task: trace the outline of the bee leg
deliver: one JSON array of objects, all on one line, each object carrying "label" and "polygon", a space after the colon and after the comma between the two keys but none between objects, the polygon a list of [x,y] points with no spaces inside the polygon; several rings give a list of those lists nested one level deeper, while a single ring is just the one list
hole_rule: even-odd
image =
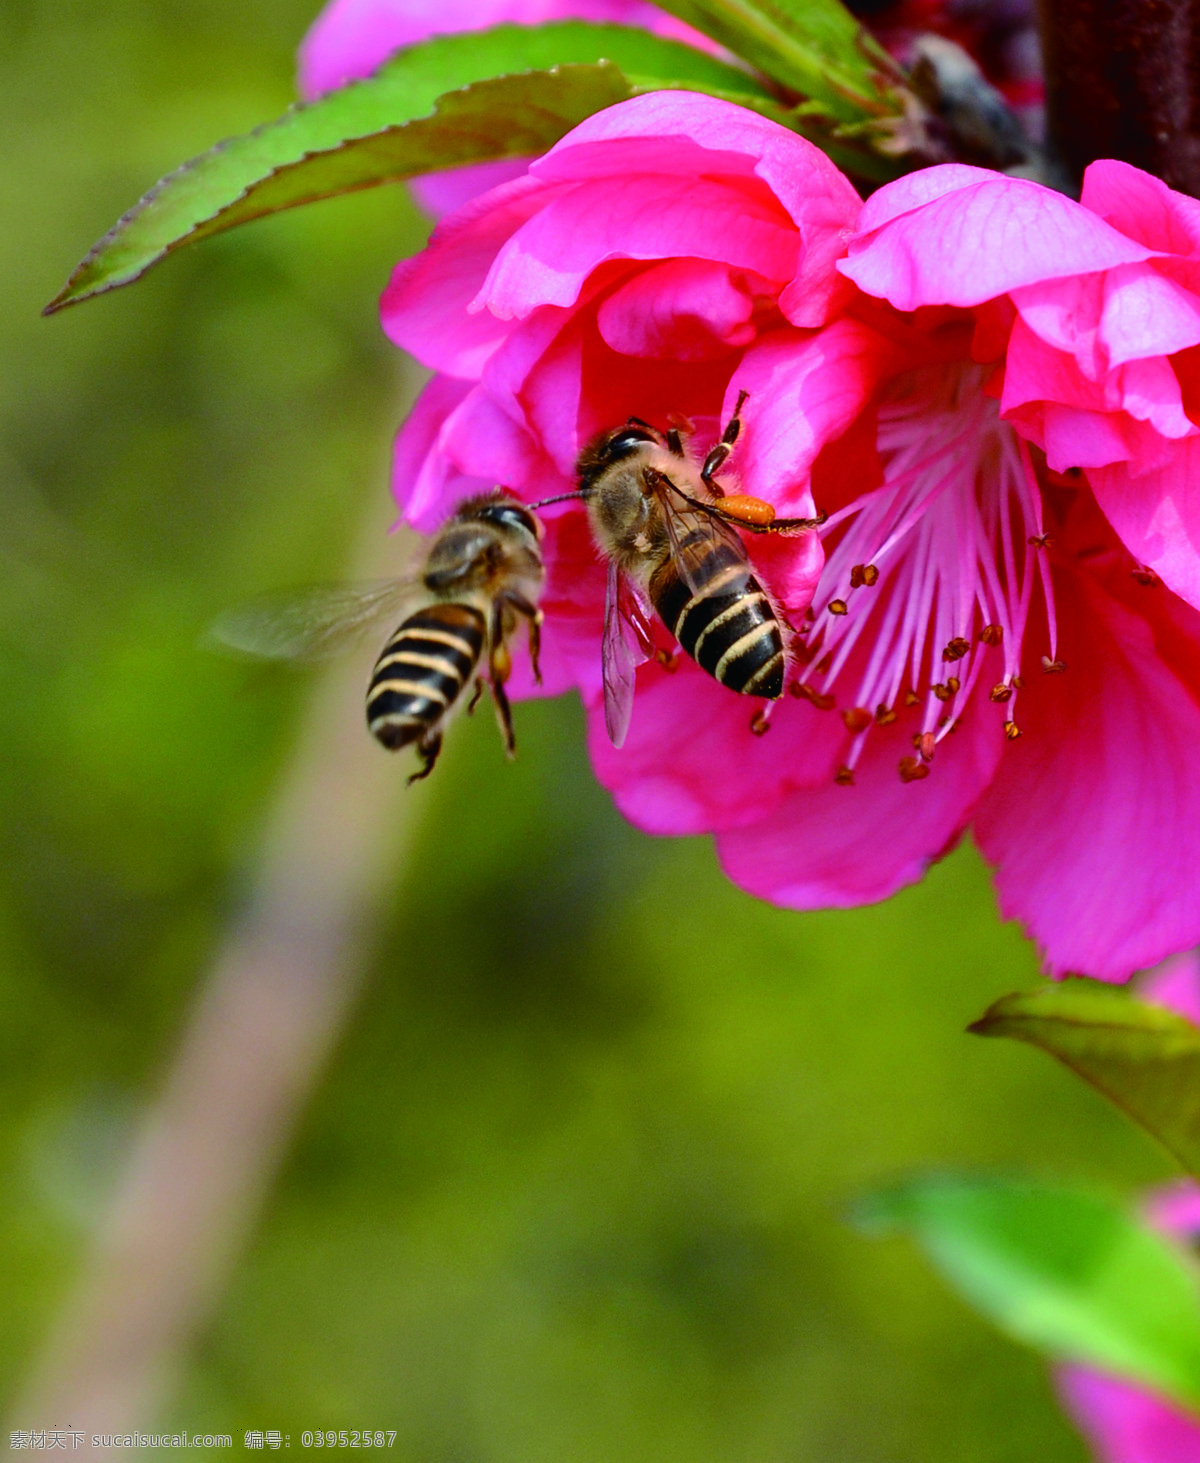
[{"label": "bee leg", "polygon": [[482,679],[476,679],[474,691],[470,701],[467,707],[467,715],[473,715],[484,689],[483,683]]},{"label": "bee leg", "polygon": [[740,391],[734,414],[726,426],[719,441],[708,453],[701,469],[701,476],[708,488],[712,489],[716,486],[711,480],[728,459],[740,433],[741,427],[740,411],[749,393]]},{"label": "bee leg", "polygon": [[505,610],[511,601],[508,595],[497,598],[493,606],[490,639],[489,665],[491,694],[495,705],[507,756],[511,758],[515,755],[515,740],[510,702],[503,687],[511,672],[511,659],[507,646],[504,629]]},{"label": "bee leg", "polygon": [[421,768],[407,779],[407,785],[411,786],[414,782],[427,778],[433,770],[442,747],[442,736],[440,732],[431,730],[423,736],[417,746],[417,753],[421,761]]},{"label": "bee leg", "polygon": [[[503,601],[528,620],[529,649],[532,669],[535,681],[539,685],[543,684],[539,662],[541,641],[540,634],[544,618],[543,612],[522,595],[514,591],[509,591],[503,595]],[[498,627],[498,619],[493,627],[494,632]]]}]

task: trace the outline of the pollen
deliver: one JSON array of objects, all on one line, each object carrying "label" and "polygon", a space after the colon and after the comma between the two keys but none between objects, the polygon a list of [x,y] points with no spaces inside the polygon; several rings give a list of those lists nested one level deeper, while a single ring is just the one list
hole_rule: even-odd
[{"label": "pollen", "polygon": [[842,786],[850,786],[854,785],[854,773],[852,768],[846,765],[841,765],[835,775],[834,780],[837,785]]},{"label": "pollen", "polygon": [[1142,566],[1131,571],[1133,577],[1137,583],[1147,587],[1152,587],[1160,584],[1161,580],[1157,573],[1148,567]]},{"label": "pollen", "polygon": [[836,706],[835,698],[832,694],[820,693],[806,683],[796,682],[791,688],[791,693],[794,697],[808,700],[817,710],[831,710]]},{"label": "pollen", "polygon": [[848,606],[845,600],[839,599],[835,599],[830,601],[827,607],[830,614],[838,616],[844,616],[848,614]]},{"label": "pollen", "polygon": [[971,647],[969,640],[964,637],[954,637],[942,651],[942,662],[954,662],[960,660],[969,653]]},{"label": "pollen", "polygon": [[1012,686],[1004,682],[1000,682],[993,686],[989,694],[989,698],[992,702],[1001,703],[1006,702],[1011,699],[1013,692]]},{"label": "pollen", "polygon": [[876,707],[875,716],[876,725],[883,726],[889,725],[896,721],[898,714],[895,709],[882,703]]},{"label": "pollen", "polygon": [[851,567],[850,576],[850,588],[871,587],[878,583],[879,573],[878,567],[873,564],[856,564]]},{"label": "pollen", "polygon": [[1008,740],[1017,740],[1022,734],[1020,729],[1014,721],[1009,720],[1004,723],[1004,731],[1005,735]]},{"label": "pollen", "polygon": [[899,774],[902,781],[906,783],[922,780],[930,775],[930,767],[915,757],[906,757],[900,759],[899,766]]},{"label": "pollen", "polygon": [[978,638],[981,643],[993,648],[1000,645],[1003,640],[1003,628],[998,624],[987,624],[980,630]]},{"label": "pollen", "polygon": [[1066,671],[1067,667],[1065,662],[1060,659],[1052,659],[1044,654],[1041,658],[1041,666],[1044,673],[1049,674],[1060,674]]},{"label": "pollen", "polygon": [[856,734],[864,731],[871,726],[874,720],[873,714],[867,709],[862,707],[854,707],[843,711],[842,716],[848,730]]}]

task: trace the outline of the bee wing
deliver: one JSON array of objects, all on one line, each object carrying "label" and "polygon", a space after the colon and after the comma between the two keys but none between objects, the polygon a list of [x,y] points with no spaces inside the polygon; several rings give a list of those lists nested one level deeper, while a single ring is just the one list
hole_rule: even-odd
[{"label": "bee wing", "polygon": [[403,578],[357,584],[317,586],[300,592],[266,596],[220,616],[204,639],[209,648],[224,648],[267,659],[319,661],[349,649],[364,634],[386,616],[398,614],[421,582],[416,575]]},{"label": "bee wing", "polygon": [[721,593],[737,593],[745,588],[752,575],[746,550],[736,531],[718,512],[707,512],[702,504],[682,494],[665,475],[659,474],[657,494],[670,545],[673,564],[687,588],[694,595],[702,595],[711,589],[713,574],[712,556],[714,545],[722,545],[729,551],[724,557],[730,570],[737,564],[741,566],[741,575],[730,573],[722,576]]},{"label": "bee wing", "polygon": [[602,660],[606,729],[613,746],[620,748],[625,741],[631,717],[637,667],[651,656],[653,648],[647,614],[629,580],[613,560],[609,562],[602,647]]}]

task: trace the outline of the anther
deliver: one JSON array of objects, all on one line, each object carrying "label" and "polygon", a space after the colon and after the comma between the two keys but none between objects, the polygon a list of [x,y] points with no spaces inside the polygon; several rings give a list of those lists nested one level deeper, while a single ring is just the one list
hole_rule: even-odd
[{"label": "anther", "polygon": [[841,599],[833,599],[828,606],[829,613],[840,616],[848,614],[848,607],[845,601]]},{"label": "anther", "polygon": [[1019,738],[1022,734],[1018,726],[1013,721],[1009,720],[1004,723],[1004,731],[1007,739],[1012,740]]},{"label": "anther", "polygon": [[908,783],[924,779],[930,775],[930,767],[925,763],[921,762],[918,758],[906,756],[900,759],[899,766],[900,777],[903,782]]},{"label": "anther", "polygon": [[1001,644],[1003,637],[1003,627],[998,624],[992,623],[984,626],[979,633],[978,637],[981,642],[990,647],[994,647]]},{"label": "anther", "polygon": [[947,662],[954,662],[960,660],[969,652],[970,644],[968,640],[962,637],[954,637],[942,651],[942,661]]},{"label": "anther", "polygon": [[933,731],[929,731],[921,734],[917,742],[917,747],[923,761],[928,762],[932,761],[936,745],[936,737]]},{"label": "anther", "polygon": [[1012,697],[1013,689],[1011,685],[1004,682],[1000,682],[993,686],[989,694],[990,701],[999,703],[1006,702]]},{"label": "anther", "polygon": [[752,716],[749,726],[752,733],[756,736],[762,737],[770,728],[770,720],[766,710],[760,709]]},{"label": "anther", "polygon": [[842,716],[846,726],[849,731],[856,734],[863,732],[872,724],[873,718],[872,714],[868,709],[861,707],[854,707],[842,711]]},{"label": "anther", "polygon": [[948,701],[954,693],[948,684],[940,682],[936,682],[930,688],[939,701],[944,702]]},{"label": "anther", "polygon": [[1054,541],[1050,535],[1046,534],[1029,536],[1026,542],[1031,546],[1038,549],[1045,549],[1051,547]]},{"label": "anther", "polygon": [[1135,581],[1144,586],[1151,587],[1156,586],[1162,582],[1157,573],[1148,567],[1143,566],[1131,571]]},{"label": "anther", "polygon": [[850,580],[851,588],[866,587],[872,587],[877,583],[879,575],[877,566],[870,564],[858,564],[851,567]]},{"label": "anther", "polygon": [[1022,689],[1024,686],[1024,681],[1022,675],[1016,674],[1011,679],[1011,685],[1016,689]]},{"label": "anther", "polygon": [[678,668],[678,657],[676,653],[658,647],[654,654],[654,659],[667,673],[674,673]]},{"label": "anther", "polygon": [[819,693],[806,683],[796,682],[791,686],[791,694],[798,699],[807,699],[817,710],[826,710],[833,709],[835,705],[835,699],[833,695]]},{"label": "anther", "polygon": [[1041,658],[1041,664],[1043,672],[1047,674],[1062,674],[1067,668],[1066,663],[1059,659],[1052,659],[1044,654]]},{"label": "anther", "polygon": [[886,726],[896,721],[897,717],[897,713],[895,709],[890,707],[885,704],[881,704],[876,707],[875,716],[876,723],[880,726]]},{"label": "anther", "polygon": [[853,771],[849,766],[843,765],[837,771],[834,778],[835,784],[842,786],[850,786],[854,784],[854,775]]},{"label": "anther", "polygon": [[961,687],[961,680],[956,676],[949,676],[947,680],[946,684],[950,692],[953,694],[957,693]]},{"label": "anther", "polygon": [[833,660],[833,652],[830,651],[818,662],[815,668],[817,673],[823,675],[827,674],[831,668]]},{"label": "anther", "polygon": [[914,688],[910,688],[905,691],[904,702],[906,707],[913,707],[921,704],[921,698]]}]

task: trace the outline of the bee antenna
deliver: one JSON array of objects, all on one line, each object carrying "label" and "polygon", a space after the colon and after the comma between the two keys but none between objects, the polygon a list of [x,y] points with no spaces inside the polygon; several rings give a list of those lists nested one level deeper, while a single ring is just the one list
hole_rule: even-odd
[{"label": "bee antenna", "polygon": [[554,496],[532,503],[524,505],[529,509],[534,510],[564,501],[581,500],[586,496],[583,490],[577,490],[570,493]]}]

